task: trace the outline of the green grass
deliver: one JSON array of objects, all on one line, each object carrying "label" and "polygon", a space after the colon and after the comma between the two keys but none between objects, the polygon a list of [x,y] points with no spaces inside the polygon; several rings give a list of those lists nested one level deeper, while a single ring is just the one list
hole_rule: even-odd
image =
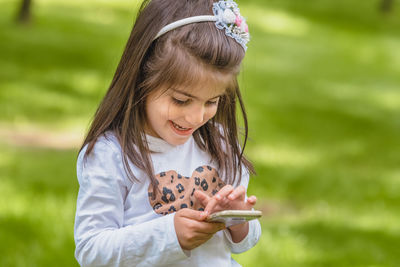
[{"label": "green grass", "polygon": [[73,232],[74,212],[78,186],[75,179],[74,163],[76,158],[76,150],[64,150],[60,151],[47,149],[35,148],[12,147],[0,144],[1,153],[0,164],[1,171],[0,176],[0,237],[2,241],[0,247],[0,254],[4,256],[0,260],[0,266],[72,266],[77,265],[73,256],[74,250]]},{"label": "green grass", "polygon": [[[397,266],[400,259],[397,252],[400,245],[400,193],[400,138],[400,2],[395,0],[393,12],[383,15],[377,10],[378,1],[328,0],[297,1],[291,0],[245,1],[240,2],[242,13],[248,17],[252,38],[240,78],[250,123],[250,138],[247,154],[254,162],[258,175],[252,179],[249,191],[259,197],[257,207],[265,212],[262,222],[263,236],[254,249],[234,257],[244,266]],[[55,1],[41,0],[34,3],[34,23],[29,26],[15,26],[12,21],[16,6],[13,1],[2,0],[0,13],[0,126],[18,129],[23,125],[55,130],[85,129],[109,83],[128,37],[138,3],[129,1]],[[76,150],[60,150],[15,146],[3,139],[0,144],[0,240],[1,266],[74,266],[73,222],[76,197],[78,187],[75,175]]]}]

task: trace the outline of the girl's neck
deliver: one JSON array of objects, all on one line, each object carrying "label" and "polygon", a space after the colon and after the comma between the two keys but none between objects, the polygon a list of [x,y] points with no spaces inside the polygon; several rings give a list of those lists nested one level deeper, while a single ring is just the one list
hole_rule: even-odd
[{"label": "girl's neck", "polygon": [[180,145],[172,145],[160,138],[152,136],[153,135],[146,134],[146,136],[148,144],[150,151],[159,153],[166,152],[170,150],[184,145],[188,142],[194,137],[192,136],[190,136],[190,137],[184,144]]}]

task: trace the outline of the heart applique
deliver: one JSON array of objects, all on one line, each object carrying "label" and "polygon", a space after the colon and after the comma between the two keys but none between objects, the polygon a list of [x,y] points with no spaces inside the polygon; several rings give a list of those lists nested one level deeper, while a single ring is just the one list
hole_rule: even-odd
[{"label": "heart applique", "polygon": [[153,187],[150,183],[148,190],[148,195],[150,203],[156,213],[164,215],[175,212],[183,208],[189,208],[197,210],[204,210],[204,206],[195,198],[194,193],[196,190],[200,190],[211,197],[217,193],[225,184],[219,177],[218,172],[213,168],[207,165],[196,168],[190,177],[181,175],[173,170],[162,172],[156,175],[158,193],[154,196]]}]

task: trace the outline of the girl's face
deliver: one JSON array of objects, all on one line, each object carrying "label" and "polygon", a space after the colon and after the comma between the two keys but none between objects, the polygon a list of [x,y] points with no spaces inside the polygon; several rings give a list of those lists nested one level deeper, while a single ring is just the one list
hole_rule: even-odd
[{"label": "girl's face", "polygon": [[146,106],[147,124],[145,128],[146,133],[152,136],[160,138],[172,145],[180,145],[184,143],[189,139],[193,132],[203,125],[216,114],[220,97],[225,93],[226,84],[217,84],[209,82],[199,83],[203,86],[197,86],[193,88],[189,88],[176,86],[167,90],[159,89],[151,92],[146,101]]}]

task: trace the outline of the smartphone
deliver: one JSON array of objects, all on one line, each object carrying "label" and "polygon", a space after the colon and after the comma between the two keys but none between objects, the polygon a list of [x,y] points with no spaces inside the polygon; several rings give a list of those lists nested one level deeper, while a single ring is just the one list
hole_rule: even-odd
[{"label": "smartphone", "polygon": [[223,222],[226,226],[227,227],[246,222],[251,220],[256,219],[262,216],[262,212],[261,211],[253,210],[226,210],[218,212],[212,214],[207,217],[206,221],[209,222]]}]

